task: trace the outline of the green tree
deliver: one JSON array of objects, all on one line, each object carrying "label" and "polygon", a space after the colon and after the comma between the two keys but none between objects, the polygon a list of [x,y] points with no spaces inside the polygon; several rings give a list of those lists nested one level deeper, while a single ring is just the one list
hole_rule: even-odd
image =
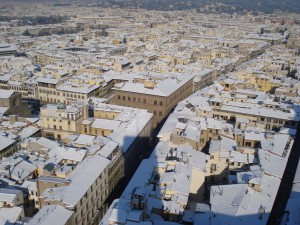
[{"label": "green tree", "polygon": [[30,32],[29,32],[27,28],[22,34],[22,35],[27,36],[31,36]]}]

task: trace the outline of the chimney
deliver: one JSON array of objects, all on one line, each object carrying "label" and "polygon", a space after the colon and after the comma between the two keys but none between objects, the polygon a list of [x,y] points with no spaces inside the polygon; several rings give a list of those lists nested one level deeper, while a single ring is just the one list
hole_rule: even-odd
[{"label": "chimney", "polygon": [[16,122],[17,122],[18,118],[18,116],[16,115],[9,115],[9,120],[10,124],[12,124]]},{"label": "chimney", "polygon": [[152,80],[148,79],[150,80],[145,80],[144,83],[144,87],[146,88],[153,89],[154,88],[156,84],[154,80]]}]

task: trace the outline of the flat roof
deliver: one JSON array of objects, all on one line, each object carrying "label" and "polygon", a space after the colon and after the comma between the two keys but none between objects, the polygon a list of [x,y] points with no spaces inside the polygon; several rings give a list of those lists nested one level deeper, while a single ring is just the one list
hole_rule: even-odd
[{"label": "flat roof", "polygon": [[120,125],[121,123],[120,121],[104,119],[94,119],[96,120],[92,123],[92,127],[95,128],[102,129],[113,130],[117,129]]}]

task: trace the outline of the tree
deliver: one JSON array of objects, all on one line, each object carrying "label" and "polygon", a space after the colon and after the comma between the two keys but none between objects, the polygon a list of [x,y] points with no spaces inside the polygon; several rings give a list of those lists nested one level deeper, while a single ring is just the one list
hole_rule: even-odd
[{"label": "tree", "polygon": [[31,36],[30,32],[29,32],[27,28],[22,34],[22,35],[27,36]]},{"label": "tree", "polygon": [[105,28],[102,28],[101,35],[102,36],[108,36],[108,33]]},{"label": "tree", "polygon": [[38,36],[47,36],[51,35],[49,31],[46,30],[42,30],[38,32]]}]

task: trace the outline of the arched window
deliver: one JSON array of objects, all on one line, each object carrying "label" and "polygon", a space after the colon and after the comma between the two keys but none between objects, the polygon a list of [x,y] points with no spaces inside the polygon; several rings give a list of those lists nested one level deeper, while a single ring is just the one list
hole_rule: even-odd
[{"label": "arched window", "polygon": [[16,98],[14,98],[13,103],[13,107],[16,107],[18,103],[18,99]]}]

